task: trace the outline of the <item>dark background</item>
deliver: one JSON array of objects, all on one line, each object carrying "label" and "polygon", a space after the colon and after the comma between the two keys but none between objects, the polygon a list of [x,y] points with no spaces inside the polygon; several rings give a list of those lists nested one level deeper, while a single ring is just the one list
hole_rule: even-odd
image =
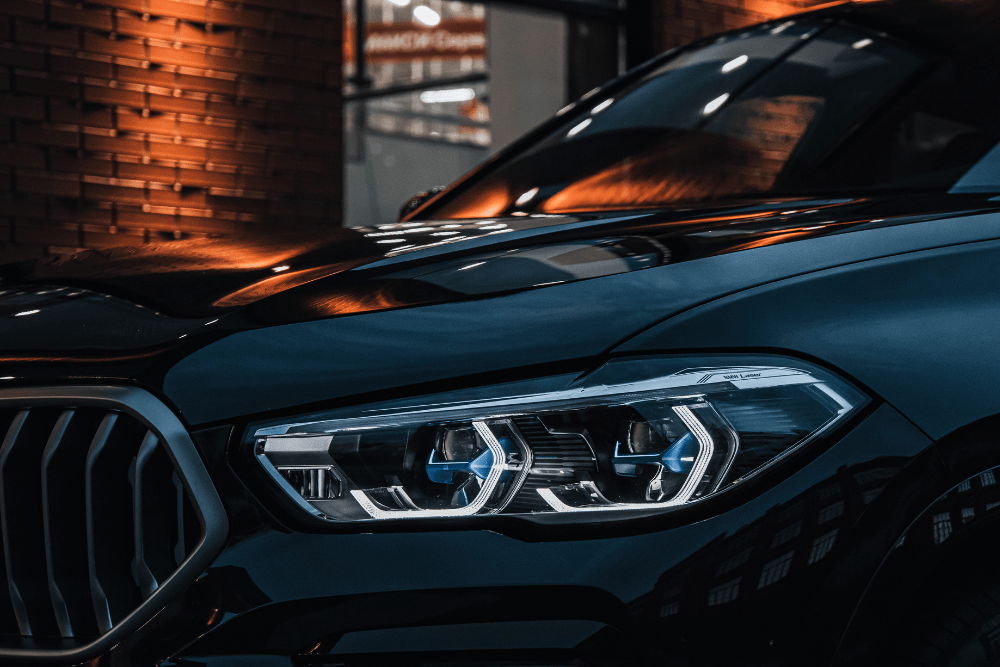
[{"label": "dark background", "polygon": [[[99,248],[212,236],[243,236],[278,227],[323,228],[342,225],[344,201],[343,78],[344,11],[336,0],[247,0],[243,2],[159,0],[2,0],[0,16],[0,263]],[[654,54],[712,33],[780,16],[818,3],[806,0],[630,0],[627,6],[573,0],[518,0],[512,4],[566,16],[566,96],[568,101]]]}]

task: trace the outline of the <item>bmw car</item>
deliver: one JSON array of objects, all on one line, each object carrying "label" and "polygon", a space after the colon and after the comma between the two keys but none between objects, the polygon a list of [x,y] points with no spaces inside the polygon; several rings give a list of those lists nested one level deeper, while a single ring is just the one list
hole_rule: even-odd
[{"label": "bmw car", "polygon": [[171,239],[137,248],[90,251],[0,266],[0,663],[207,666],[381,665],[514,667],[872,665],[992,665],[1000,662],[1000,7],[991,0],[889,0],[841,3],[699,41],[661,56],[589,93],[455,184],[415,197],[392,224],[234,239]]}]

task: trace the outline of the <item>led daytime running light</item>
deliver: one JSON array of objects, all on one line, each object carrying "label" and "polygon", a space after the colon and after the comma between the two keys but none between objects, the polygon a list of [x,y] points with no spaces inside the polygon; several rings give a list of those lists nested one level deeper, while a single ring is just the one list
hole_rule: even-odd
[{"label": "led daytime running light", "polygon": [[[493,463],[481,489],[474,501],[465,507],[439,510],[419,509],[410,501],[414,508],[406,510],[387,510],[379,507],[373,502],[365,491],[355,489],[350,492],[360,505],[375,519],[388,519],[426,517],[452,517],[469,516],[479,513],[491,497],[503,473],[507,468],[505,450],[484,421],[473,421],[473,427],[486,443],[493,455]],[[396,492],[405,495],[405,491],[400,487],[390,487],[399,490]]]},{"label": "led daytime running light", "polygon": [[[346,522],[430,518],[464,518],[493,514],[575,516],[588,512],[668,510],[698,501],[748,478],[840,424],[869,400],[863,394],[828,372],[806,363],[761,356],[759,364],[721,365],[722,356],[700,360],[670,358],[645,361],[617,360],[582,380],[545,381],[556,390],[507,394],[476,391],[481,398],[463,401],[461,392],[425,398],[421,403],[328,414],[317,420],[262,426],[253,432],[255,458],[287,497],[314,516],[327,521]],[[623,382],[638,369],[639,379]]]}]

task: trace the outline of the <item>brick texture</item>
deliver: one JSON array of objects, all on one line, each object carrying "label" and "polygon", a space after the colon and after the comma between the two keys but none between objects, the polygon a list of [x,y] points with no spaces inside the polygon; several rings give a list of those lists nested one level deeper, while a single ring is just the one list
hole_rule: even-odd
[{"label": "brick texture", "polygon": [[740,28],[749,25],[770,20],[826,3],[829,0],[654,0],[652,9],[653,19],[653,39],[656,52],[661,52],[689,43],[697,39],[721,32]]},{"label": "brick texture", "polygon": [[16,0],[0,4],[0,262],[50,252],[207,235],[237,235],[265,227],[340,226],[342,202],[341,4],[336,0],[103,0]]}]

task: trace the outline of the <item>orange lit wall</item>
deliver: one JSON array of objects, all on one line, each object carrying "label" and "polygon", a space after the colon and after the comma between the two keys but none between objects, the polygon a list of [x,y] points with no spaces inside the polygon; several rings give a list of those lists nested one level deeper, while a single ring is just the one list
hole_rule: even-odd
[{"label": "orange lit wall", "polygon": [[784,15],[805,10],[811,7],[826,4],[830,0],[653,0],[652,7],[654,26],[653,38],[655,50],[659,52],[683,45],[701,37],[780,17]]},{"label": "orange lit wall", "polygon": [[339,0],[87,0],[9,0],[0,5],[0,261],[26,256],[177,238],[238,234],[258,228],[341,225],[341,64],[342,10]]}]

